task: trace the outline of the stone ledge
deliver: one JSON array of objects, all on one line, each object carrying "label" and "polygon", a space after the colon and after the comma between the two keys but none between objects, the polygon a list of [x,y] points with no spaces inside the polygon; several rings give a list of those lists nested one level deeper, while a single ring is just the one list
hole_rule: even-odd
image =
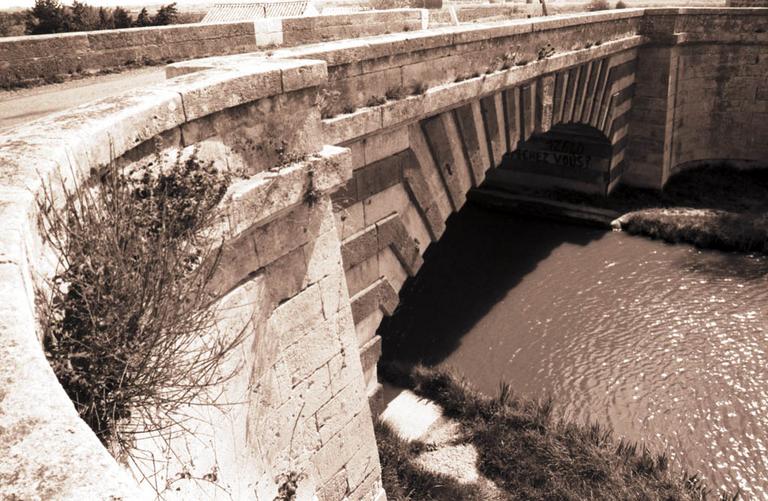
[{"label": "stone ledge", "polygon": [[401,33],[371,37],[363,39],[338,41],[279,50],[274,55],[283,58],[321,58],[327,61],[330,66],[347,64],[361,60],[385,57],[404,52],[408,52],[443,46],[448,46],[482,40],[507,37],[523,33],[529,33],[552,30],[569,26],[594,24],[613,20],[638,18],[644,15],[645,9],[623,9],[619,11],[561,15],[545,20],[525,19],[440,28],[416,33]]},{"label": "stone ledge", "polygon": [[718,44],[764,45],[768,45],[768,33],[723,33],[719,32],[707,33],[697,33],[685,32],[673,36],[670,40],[671,45],[687,45],[713,43]]},{"label": "stone ledge", "polygon": [[308,190],[316,190],[318,195],[330,193],[352,178],[351,155],[347,148],[326,145],[320,152],[309,156],[306,160],[261,173],[231,186],[222,203],[223,211],[221,233],[229,238],[234,238],[250,228],[264,223],[295,206],[306,201]]},{"label": "stone ledge", "polygon": [[[429,89],[422,95],[411,96],[370,108],[362,108],[352,113],[322,120],[325,141],[334,144],[347,143],[386,129],[402,126],[430,115],[435,115],[474,100],[494,93],[504,88],[519,85],[548,73],[551,73],[595,59],[601,58],[638,47],[647,41],[646,37],[637,35],[620,40],[606,42],[599,46],[558,54],[546,59],[465,80],[441,85]],[[382,125],[377,125],[380,116]]]},{"label": "stone ledge", "polygon": [[649,16],[668,15],[703,14],[711,15],[715,14],[732,15],[746,15],[763,14],[768,15],[768,8],[760,7],[747,8],[735,7],[671,7],[667,8],[645,8],[644,13]]},{"label": "stone ledge", "polygon": [[[23,256],[16,256],[20,263],[0,262],[0,379],[3,383],[0,393],[0,452],[4,459],[0,464],[0,499],[104,499],[119,498],[127,500],[143,499],[131,484],[129,475],[116,463],[89,428],[78,416],[72,403],[57,380],[44,355],[35,332],[34,294],[28,279],[23,278],[29,274],[27,249],[22,247]],[[23,213],[29,201],[20,201],[5,208]]]},{"label": "stone ledge", "polygon": [[52,115],[11,130],[0,136],[0,159],[3,165],[0,181],[4,187],[26,188],[38,194],[43,179],[56,182],[65,177],[69,186],[77,179],[90,175],[91,170],[108,164],[139,144],[185,122],[180,94],[161,85],[127,92],[117,96],[103,99]]},{"label": "stone ledge", "polygon": [[[184,81],[181,76],[199,72],[210,72],[210,85],[225,85],[233,80],[250,78],[256,87],[263,74],[280,73],[279,86],[253,89],[238,99],[229,98],[233,104],[225,107],[229,107],[256,99],[324,84],[327,80],[327,69],[326,62],[322,60],[296,59],[276,59],[257,53],[249,54],[211,57],[171,64],[166,67],[167,86],[173,87]],[[245,99],[250,95],[259,96],[255,98]],[[202,82],[207,77],[199,76]]]}]

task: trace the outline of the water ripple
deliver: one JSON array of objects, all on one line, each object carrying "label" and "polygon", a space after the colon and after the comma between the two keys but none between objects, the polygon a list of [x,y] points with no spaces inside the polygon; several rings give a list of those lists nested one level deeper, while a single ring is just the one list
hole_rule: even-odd
[{"label": "water ripple", "polygon": [[[620,434],[636,440],[650,440],[690,471],[700,470],[712,485],[734,490],[737,486],[754,499],[768,498],[768,344],[766,308],[768,304],[768,260],[761,257],[701,251],[685,246],[672,246],[619,234],[612,234],[583,246],[563,244],[544,260],[472,329],[446,363],[457,366],[486,391],[493,392],[500,377],[506,378],[527,394],[553,393],[565,412],[576,418],[608,421]],[[489,363],[471,364],[479,347],[491,348]]]}]

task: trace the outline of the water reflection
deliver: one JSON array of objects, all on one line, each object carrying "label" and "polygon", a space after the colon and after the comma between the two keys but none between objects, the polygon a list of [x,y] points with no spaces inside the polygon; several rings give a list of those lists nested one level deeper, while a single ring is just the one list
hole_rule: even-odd
[{"label": "water reflection", "polygon": [[401,311],[382,325],[385,357],[448,364],[459,369],[483,391],[494,393],[500,378],[508,379],[518,391],[535,396],[551,393],[563,411],[578,419],[595,419],[610,423],[619,433],[634,439],[651,439],[689,470],[700,468],[712,484],[732,489],[739,486],[758,500],[768,496],[768,364],[765,305],[768,298],[768,262],[765,258],[704,251],[580,227],[510,217],[467,208],[455,218],[441,243],[431,250],[417,280],[404,288]]}]

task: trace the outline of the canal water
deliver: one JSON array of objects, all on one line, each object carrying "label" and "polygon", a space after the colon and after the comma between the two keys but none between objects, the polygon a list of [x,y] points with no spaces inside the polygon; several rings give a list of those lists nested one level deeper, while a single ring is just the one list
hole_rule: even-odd
[{"label": "canal water", "polygon": [[405,284],[397,313],[382,324],[384,358],[452,366],[484,393],[495,394],[500,380],[507,380],[517,392],[534,397],[553,395],[557,408],[575,420],[597,420],[611,425],[618,434],[668,452],[675,462],[691,471],[701,471],[711,487],[742,488],[748,499],[768,499],[768,260],[763,257],[700,250],[687,245],[672,245],[616,232],[491,212],[469,205],[450,219],[446,235],[428,250],[425,263],[417,278]]}]

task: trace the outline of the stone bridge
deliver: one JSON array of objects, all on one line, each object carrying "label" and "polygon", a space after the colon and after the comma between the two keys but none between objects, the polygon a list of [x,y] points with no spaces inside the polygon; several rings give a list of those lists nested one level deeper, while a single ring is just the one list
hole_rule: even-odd
[{"label": "stone bridge", "polygon": [[[700,161],[727,160],[745,164],[763,161],[768,153],[768,51],[768,9],[630,9],[427,30],[276,50],[272,53],[215,57],[170,65],[166,84],[98,101],[0,135],[0,212],[4,228],[0,248],[0,494],[10,497],[84,499],[153,497],[153,487],[169,497],[204,498],[222,489],[235,499],[273,499],[282,474],[299,473],[299,499],[383,499],[369,400],[376,406],[376,368],[381,340],[375,333],[382,316],[393,313],[403,281],[418,272],[425,249],[442,235],[449,216],[462,207],[470,190],[482,184],[534,183],[607,193],[620,182],[659,189],[676,170]],[[36,201],[43,187],[87,181],[93,168],[149,162],[158,150],[171,157],[183,150],[245,175],[231,186],[222,204],[223,260],[216,278],[223,332],[249,324],[248,339],[233,357],[244,369],[221,390],[240,405],[202,409],[193,424],[170,443],[174,459],[154,437],[141,438],[136,447],[146,453],[131,465],[118,464],[79,418],[48,365],[40,345],[35,293],[53,273],[58,258],[40,236]],[[598,160],[581,164],[549,162],[556,152],[573,158],[588,151]],[[197,482],[215,467],[215,482]],[[580,144],[577,152],[557,145]]]}]

